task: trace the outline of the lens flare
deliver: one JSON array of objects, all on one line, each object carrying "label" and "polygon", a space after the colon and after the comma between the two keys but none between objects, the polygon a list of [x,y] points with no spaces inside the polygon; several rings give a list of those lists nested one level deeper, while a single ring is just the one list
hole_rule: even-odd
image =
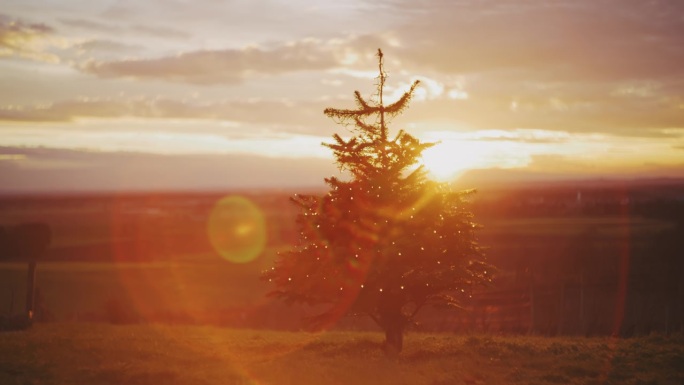
[{"label": "lens flare", "polygon": [[247,263],[257,258],[263,250],[266,242],[265,220],[260,208],[246,198],[239,196],[228,196],[217,202],[210,213],[207,225],[208,236],[211,244],[218,254],[228,261],[235,263]]}]

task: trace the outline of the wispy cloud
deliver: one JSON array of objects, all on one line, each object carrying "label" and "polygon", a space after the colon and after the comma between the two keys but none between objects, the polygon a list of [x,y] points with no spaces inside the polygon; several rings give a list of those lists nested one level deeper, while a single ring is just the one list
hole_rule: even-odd
[{"label": "wispy cloud", "polygon": [[94,31],[112,33],[121,31],[122,27],[108,23],[88,19],[76,18],[63,18],[59,20],[62,24],[69,26]]},{"label": "wispy cloud", "polygon": [[6,15],[0,14],[0,58],[16,57],[34,60],[45,61],[57,61],[57,57],[41,50],[41,44],[50,36],[55,32],[53,28],[43,23],[31,23],[21,20],[12,18]]},{"label": "wispy cloud", "polygon": [[143,49],[143,46],[118,42],[113,40],[97,39],[92,39],[86,41],[74,44],[72,48],[77,50],[81,50],[85,52],[104,52],[121,54],[122,53],[134,53]]},{"label": "wispy cloud", "polygon": [[314,40],[304,40],[270,49],[254,48],[215,50],[205,50],[183,53],[177,56],[152,59],[135,59],[104,62],[90,61],[78,67],[81,71],[103,77],[122,77],[140,79],[159,79],[168,81],[199,84],[238,83],[252,76],[280,74],[290,72],[323,70],[333,68],[339,64],[332,52],[322,49],[322,43]]},{"label": "wispy cloud", "polygon": [[456,104],[432,103],[431,111],[420,114],[427,116],[440,109],[451,112],[458,121],[478,128],[534,128],[649,136],[661,134],[661,130],[674,127],[684,127],[684,67],[683,23],[684,3],[677,1],[646,2],[632,1],[525,2],[447,1],[435,0],[417,3],[401,0],[385,1],[399,13],[414,15],[393,32],[399,45],[388,50],[388,57],[397,57],[404,68],[414,71],[425,71],[444,76],[457,75],[466,78],[468,100]]},{"label": "wispy cloud", "polygon": [[0,122],[70,122],[89,118],[110,119],[125,118],[224,121],[243,123],[261,123],[276,124],[282,127],[289,125],[292,130],[301,131],[299,127],[318,127],[331,124],[322,112],[331,101],[246,100],[208,102],[163,98],[136,97],[138,98],[82,98],[47,104],[28,106],[8,106],[0,107]]},{"label": "wispy cloud", "polygon": [[323,186],[321,175],[329,175],[335,171],[329,160],[310,158],[282,159],[251,155],[164,155],[124,152],[96,152],[79,150],[43,149],[0,147],[0,154],[11,154],[12,160],[0,160],[0,170],[6,183],[0,184],[0,192],[48,191],[53,192],[89,190],[184,190],[279,187],[284,188],[306,185],[313,186]]},{"label": "wispy cloud", "polygon": [[675,0],[655,2],[609,0],[605,1],[549,2],[542,3],[527,2],[457,1],[451,2],[438,0],[416,3],[399,0],[388,3],[394,3],[398,11],[417,15],[396,31],[400,41],[403,61],[445,72],[467,73],[522,70],[528,73],[530,79],[563,81],[627,79],[676,75],[684,72],[679,64],[684,58],[684,50],[680,48],[684,29],[681,18],[684,14],[684,3]]},{"label": "wispy cloud", "polygon": [[78,28],[85,30],[109,34],[140,35],[151,37],[174,39],[186,39],[192,36],[190,33],[182,30],[159,25],[125,24],[102,21],[98,19],[72,18],[63,18],[58,21],[67,26]]}]

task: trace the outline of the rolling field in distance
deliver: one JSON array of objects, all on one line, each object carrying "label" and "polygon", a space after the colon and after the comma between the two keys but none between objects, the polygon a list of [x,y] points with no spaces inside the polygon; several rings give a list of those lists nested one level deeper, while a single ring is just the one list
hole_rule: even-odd
[{"label": "rolling field in distance", "polygon": [[[287,201],[292,192],[265,192],[261,193],[149,193],[109,195],[7,197],[0,199],[0,226],[35,221],[49,223],[54,238],[37,269],[38,306],[40,320],[122,323],[159,322],[298,329],[299,310],[293,311],[264,297],[270,287],[259,280],[260,272],[270,267],[278,251],[286,249],[296,241],[295,207]],[[684,189],[678,184],[674,187],[637,188],[632,189],[601,187],[577,192],[580,187],[487,191],[475,195],[473,206],[476,221],[484,225],[478,235],[490,262],[499,268],[492,290],[498,291],[483,307],[510,305],[515,308],[493,310],[506,325],[493,326],[517,333],[539,325],[539,332],[583,334],[576,326],[582,257],[601,270],[589,271],[586,296],[603,302],[588,302],[586,311],[597,334],[606,333],[612,314],[601,314],[601,309],[610,308],[618,295],[616,291],[620,261],[628,254],[636,267],[659,255],[660,235],[677,229],[676,216],[681,207],[677,198]],[[236,264],[222,258],[209,242],[207,223],[218,202],[227,196],[241,196],[255,204],[265,224],[266,246],[255,260],[245,264]],[[0,261],[0,316],[21,313],[25,295],[26,265],[15,261]],[[653,320],[642,319],[641,314],[659,314],[658,329],[676,327],[674,323],[665,324],[667,315],[676,313],[675,301],[659,303],[639,293],[627,293],[632,299],[634,309],[645,308],[639,301],[656,304],[656,309],[631,313],[629,321],[647,332]],[[540,286],[535,292],[538,320],[530,320],[530,282]],[[449,324],[440,322],[433,330],[451,330]],[[473,324],[467,314],[451,315]],[[651,269],[650,274],[657,278],[663,272]],[[489,326],[484,323],[477,327],[485,331]],[[630,274],[640,274],[641,270],[633,269]],[[657,262],[666,267],[671,261]],[[287,326],[277,325],[285,318]]]},{"label": "rolling field in distance", "polygon": [[[39,304],[51,313],[48,320],[77,321],[135,322],[146,319],[192,322],[202,322],[211,312],[214,318],[220,313],[247,306],[254,307],[266,301],[265,294],[269,287],[258,280],[262,264],[258,262],[246,265],[235,265],[217,258],[213,261],[196,262],[96,263],[72,262],[46,262],[39,265],[36,276],[40,293]],[[25,294],[26,264],[0,264],[0,311],[5,314],[18,312],[23,309]],[[118,315],[110,314],[117,311]]]},{"label": "rolling field in distance", "polygon": [[[408,333],[404,351],[397,360],[388,359],[379,348],[383,337],[368,319],[343,318],[334,330],[316,334],[302,331],[301,317],[312,314],[311,309],[287,306],[264,296],[271,287],[259,280],[260,271],[270,267],[277,252],[296,242],[295,212],[284,194],[245,195],[261,209],[268,239],[257,259],[240,265],[220,256],[208,241],[207,220],[217,201],[226,195],[153,195],[0,199],[0,226],[33,221],[47,222],[53,230],[53,242],[37,269],[36,324],[28,331],[0,333],[0,384],[437,384],[680,384],[684,382],[684,334],[680,323],[682,287],[679,277],[681,241],[677,219],[682,206],[674,199],[625,204],[624,193],[614,200],[597,197],[592,204],[580,205],[574,197],[497,195],[497,201],[475,207],[476,221],[484,224],[479,237],[492,263],[499,267],[494,283],[461,312],[426,311],[421,326]],[[6,259],[0,263],[0,317],[23,312],[27,264]],[[621,314],[613,309],[620,300],[627,305]],[[631,264],[626,274],[618,274],[626,259]],[[611,331],[632,338],[610,338]],[[616,291],[621,281],[628,287],[625,291]]]},{"label": "rolling field in distance", "polygon": [[[265,296],[270,287],[259,279],[260,272],[270,267],[278,250],[286,249],[288,244],[269,245],[256,260],[246,264],[231,263],[210,250],[186,250],[171,248],[172,256],[163,253],[170,248],[160,248],[157,255],[151,254],[148,260],[131,260],[117,251],[116,241],[96,242],[89,236],[105,227],[91,229],[87,221],[57,231],[55,248],[74,260],[51,260],[50,255],[37,268],[37,286],[40,292],[39,302],[49,313],[49,321],[109,321],[108,317],[123,323],[137,322],[143,320],[170,321],[188,323],[232,323],[232,312],[252,311],[258,305],[272,304]],[[490,221],[482,231],[483,244],[488,247],[488,254],[508,264],[520,255],[548,255],[549,244],[564,248],[580,235],[589,226],[600,226],[606,240],[622,234],[645,234],[667,228],[669,224],[660,220],[601,218],[533,218]],[[0,314],[11,314],[21,311],[25,297],[26,263],[0,263]],[[103,255],[101,259],[86,260],[77,253],[81,250],[87,250],[88,255]],[[86,238],[78,241],[79,227]],[[91,244],[86,249],[73,245]],[[531,236],[536,238],[534,242],[528,241]],[[179,238],[173,238],[170,243],[177,242]]]}]

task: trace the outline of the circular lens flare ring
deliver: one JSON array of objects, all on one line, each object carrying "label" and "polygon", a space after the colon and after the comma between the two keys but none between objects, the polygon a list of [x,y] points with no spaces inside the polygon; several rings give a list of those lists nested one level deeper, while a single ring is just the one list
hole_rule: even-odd
[{"label": "circular lens flare ring", "polygon": [[264,215],[259,207],[247,198],[240,196],[227,196],[218,201],[212,209],[207,222],[207,233],[211,244],[215,251],[225,259],[234,263],[247,263],[256,259],[263,252],[266,242],[266,227]]}]

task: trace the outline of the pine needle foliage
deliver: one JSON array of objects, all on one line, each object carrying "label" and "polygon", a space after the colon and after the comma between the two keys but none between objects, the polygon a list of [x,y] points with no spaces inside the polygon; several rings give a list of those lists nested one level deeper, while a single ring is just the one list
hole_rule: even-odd
[{"label": "pine needle foliage", "polygon": [[467,206],[468,197],[473,191],[453,192],[445,185],[429,180],[426,171],[419,164],[421,152],[435,144],[422,142],[402,129],[390,136],[388,122],[406,109],[419,83],[415,82],[396,102],[385,105],[383,95],[386,78],[382,51],[378,49],[377,93],[367,101],[357,90],[354,94],[356,109],[326,108],[324,113],[335,121],[348,127],[353,135],[348,140],[337,134],[333,135],[333,142],[322,144],[332,150],[339,168],[349,172],[349,181],[333,177],[324,179],[331,190],[324,196],[297,195],[291,199],[301,209],[297,222],[300,232],[298,243],[290,250],[280,254],[274,266],[262,275],[277,288],[269,294],[292,303],[303,303],[326,309],[323,313],[310,319],[313,326],[322,327],[330,325],[344,315],[368,315],[386,332],[386,349],[396,352],[401,351],[404,330],[426,304],[459,307],[475,285],[489,281],[490,271],[475,237],[477,227]]}]

